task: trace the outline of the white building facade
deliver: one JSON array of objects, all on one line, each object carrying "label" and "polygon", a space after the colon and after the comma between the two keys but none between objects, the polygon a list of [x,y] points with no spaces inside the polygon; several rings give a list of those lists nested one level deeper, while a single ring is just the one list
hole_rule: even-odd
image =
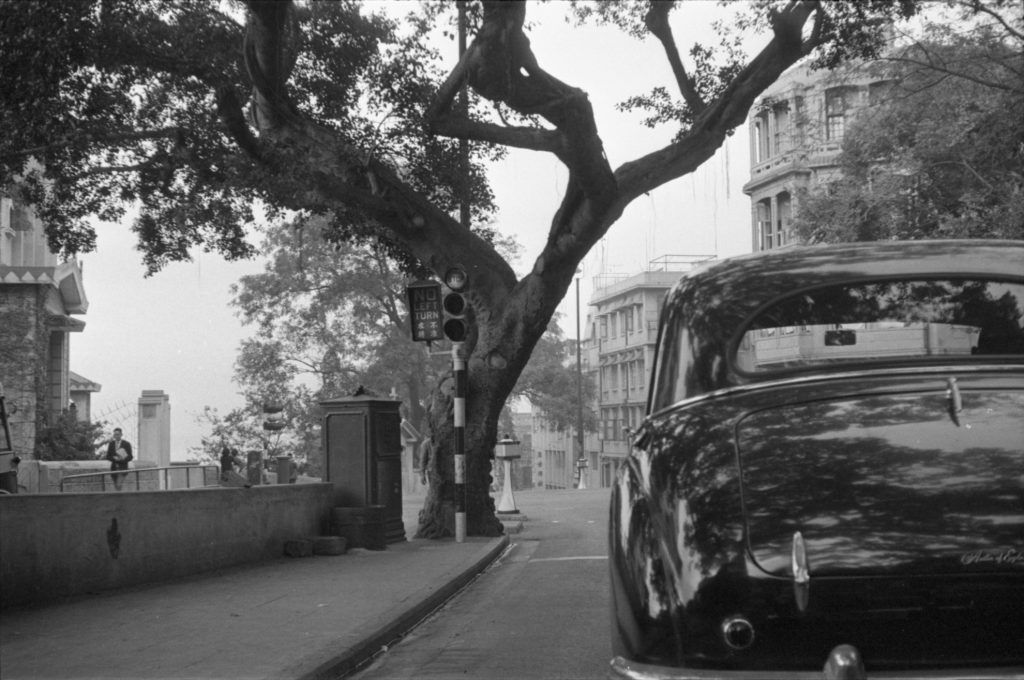
[{"label": "white building facade", "polygon": [[796,236],[791,227],[793,218],[799,208],[799,190],[833,180],[840,172],[837,164],[844,134],[857,112],[884,99],[891,89],[892,81],[882,76],[877,66],[863,65],[835,71],[812,70],[804,63],[790,69],[758,99],[748,122],[750,135],[750,179],[742,189],[751,199],[751,245],[754,252],[787,246],[795,242]]},{"label": "white building facade", "polygon": [[610,486],[630,449],[632,434],[645,416],[647,395],[656,343],[661,305],[668,290],[695,264],[713,259],[710,255],[667,255],[652,261],[648,271],[626,277],[597,277],[590,304],[591,308],[584,363],[598,387],[598,412],[600,424],[597,440],[595,482],[603,487]]}]

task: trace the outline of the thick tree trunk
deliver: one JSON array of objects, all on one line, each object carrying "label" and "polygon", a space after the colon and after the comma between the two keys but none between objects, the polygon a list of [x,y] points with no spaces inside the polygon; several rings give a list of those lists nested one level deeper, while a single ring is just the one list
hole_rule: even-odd
[{"label": "thick tree trunk", "polygon": [[[497,417],[509,393],[493,389],[494,385],[483,376],[470,375],[468,382],[470,387],[467,395],[465,436],[466,468],[465,492],[466,496],[467,536],[497,536],[502,534],[503,527],[496,517],[494,501],[490,494],[494,448],[497,438]],[[449,375],[434,392],[427,416],[433,448],[427,468],[429,487],[424,506],[420,513],[416,538],[442,538],[455,536],[456,490],[454,476],[455,431],[452,418],[453,410],[452,390],[453,380]]]}]

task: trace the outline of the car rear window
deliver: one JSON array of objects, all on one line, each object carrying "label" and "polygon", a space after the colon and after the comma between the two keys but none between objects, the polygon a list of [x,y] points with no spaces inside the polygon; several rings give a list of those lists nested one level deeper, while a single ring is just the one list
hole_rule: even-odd
[{"label": "car rear window", "polygon": [[759,312],[743,331],[734,356],[734,365],[740,372],[759,373],[837,363],[876,361],[968,358],[979,355],[1024,357],[1024,283],[996,280],[931,278],[847,283],[800,291],[774,302]]}]

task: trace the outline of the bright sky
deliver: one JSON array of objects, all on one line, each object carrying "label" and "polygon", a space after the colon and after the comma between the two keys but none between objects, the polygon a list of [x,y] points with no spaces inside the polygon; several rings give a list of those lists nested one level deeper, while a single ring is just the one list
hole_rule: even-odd
[{"label": "bright sky", "polygon": [[[135,432],[134,410],[143,390],[163,390],[171,399],[171,459],[184,460],[190,447],[198,446],[203,430],[194,419],[208,405],[223,413],[243,404],[231,376],[240,341],[252,333],[241,325],[229,303],[229,286],[241,276],[262,271],[262,261],[228,263],[218,256],[197,252],[192,263],[176,263],[147,279],[128,224],[99,225],[96,251],[81,257],[89,305],[85,330],[71,338],[71,369],[103,387],[93,398],[93,418],[124,426],[127,434]],[[580,287],[583,304],[589,298],[591,277],[603,273],[634,274],[644,269],[649,261],[661,255],[716,254],[721,257],[750,252],[750,202],[740,189],[750,175],[746,127],[737,131],[714,159],[690,176],[666,185],[634,203],[584,262]],[[613,29],[573,28],[561,20],[565,4],[530,5],[527,19],[539,22],[529,35],[540,65],[555,76],[590,93],[607,154],[614,167],[664,145],[673,131],[642,128],[639,114],[620,114],[613,105],[658,83],[671,88],[672,73],[660,45],[652,38],[640,43]],[[491,175],[500,208],[500,230],[516,236],[525,249],[516,271],[528,272],[541,247],[565,186],[566,172],[553,157],[534,152],[515,152]],[[710,28],[711,17],[722,12],[713,2],[684,3],[683,8],[692,18],[676,28],[677,44],[688,47],[695,39],[716,43]],[[566,336],[575,337],[575,297],[571,289],[560,307]]]}]

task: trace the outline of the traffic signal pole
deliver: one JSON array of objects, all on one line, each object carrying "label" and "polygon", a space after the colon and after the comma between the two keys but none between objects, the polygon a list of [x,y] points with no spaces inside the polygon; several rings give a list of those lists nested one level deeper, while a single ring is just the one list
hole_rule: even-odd
[{"label": "traffic signal pole", "polygon": [[453,398],[455,502],[455,533],[457,542],[464,542],[466,536],[467,512],[465,438],[467,379],[467,369],[465,341],[469,334],[468,303],[463,294],[467,289],[469,282],[465,269],[460,266],[453,266],[444,273],[444,292],[441,296],[441,285],[434,282],[424,281],[416,282],[407,286],[413,340],[430,342],[443,336],[452,342],[451,351],[455,389]]},{"label": "traffic signal pole", "polygon": [[466,388],[467,381],[464,342],[453,342],[452,355],[455,388],[453,404],[454,438],[455,514],[455,540],[459,543],[464,542],[466,537],[466,462],[465,454]]},{"label": "traffic signal pole", "polygon": [[[466,362],[464,343],[466,328],[464,322],[458,321],[461,330],[450,336],[453,341],[452,355],[455,390],[453,409],[454,415],[455,454],[456,542],[464,542],[466,534],[466,497],[465,424]],[[459,138],[460,194],[460,223],[465,230],[470,230],[469,151],[469,141],[464,136]],[[467,16],[465,0],[461,0],[457,2],[458,14],[458,47],[460,62],[467,49]],[[464,117],[468,117],[468,93],[467,80],[463,78],[456,110]],[[459,291],[466,287],[467,281],[464,270],[458,269],[456,273],[456,284],[460,278],[462,283],[452,289]],[[445,283],[452,286],[451,276],[446,272]],[[456,297],[463,303],[462,296],[456,293]],[[465,313],[464,307],[458,313]]]}]

